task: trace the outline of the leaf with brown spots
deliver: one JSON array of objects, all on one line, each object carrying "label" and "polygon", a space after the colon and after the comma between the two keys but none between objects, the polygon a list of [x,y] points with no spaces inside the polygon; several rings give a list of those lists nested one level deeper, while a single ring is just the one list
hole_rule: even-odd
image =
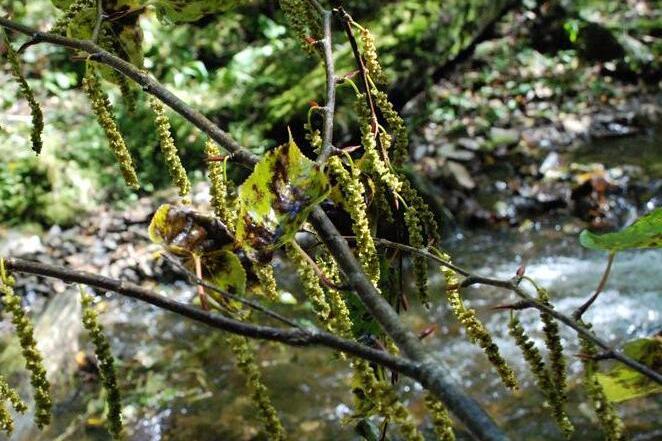
[{"label": "leaf with brown spots", "polygon": [[274,250],[292,239],[307,217],[313,207],[325,199],[330,190],[328,180],[317,164],[304,156],[294,141],[290,139],[289,143],[279,147],[264,156],[249,177],[239,188],[239,215],[236,233],[237,243],[243,247],[251,258],[261,261],[269,260]]}]

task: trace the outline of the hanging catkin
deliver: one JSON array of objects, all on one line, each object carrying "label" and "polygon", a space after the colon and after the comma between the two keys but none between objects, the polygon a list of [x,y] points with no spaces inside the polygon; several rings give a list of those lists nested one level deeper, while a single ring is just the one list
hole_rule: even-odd
[{"label": "hanging catkin", "polygon": [[95,114],[100,125],[102,127],[109,142],[110,147],[118,162],[125,181],[128,186],[134,189],[138,189],[139,185],[138,178],[133,165],[133,161],[116,122],[112,112],[112,107],[107,95],[103,92],[99,78],[95,71],[94,67],[88,62],[83,84]]}]

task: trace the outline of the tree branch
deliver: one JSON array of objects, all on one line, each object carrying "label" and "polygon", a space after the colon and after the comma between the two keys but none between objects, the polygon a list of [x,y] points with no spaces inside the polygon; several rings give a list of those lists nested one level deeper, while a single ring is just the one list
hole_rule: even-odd
[{"label": "tree branch", "polygon": [[111,67],[120,73],[131,79],[141,86],[144,91],[156,97],[198,128],[215,141],[232,153],[234,159],[243,164],[254,165],[259,158],[236,142],[231,136],[199,112],[188,105],[144,71],[139,69],[128,62],[114,55],[88,40],[79,40],[53,34],[41,32],[34,28],[17,23],[0,16],[0,26],[22,33],[31,37],[35,43],[45,42],[71,49],[87,52],[91,59]]},{"label": "tree branch", "polygon": [[183,303],[171,299],[135,284],[86,272],[81,272],[58,266],[10,257],[5,259],[5,268],[11,271],[49,277],[72,283],[79,283],[105,291],[111,291],[180,315],[217,329],[251,338],[280,342],[292,346],[309,346],[320,345],[365,359],[379,364],[417,380],[420,368],[416,363],[401,357],[397,357],[390,354],[353,341],[347,340],[314,328],[281,328],[259,325],[230,318],[218,313],[214,313]]}]

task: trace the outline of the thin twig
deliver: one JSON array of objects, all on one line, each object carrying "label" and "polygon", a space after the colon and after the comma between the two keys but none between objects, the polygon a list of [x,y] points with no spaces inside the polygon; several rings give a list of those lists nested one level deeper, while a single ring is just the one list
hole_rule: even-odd
[{"label": "thin twig", "polygon": [[333,150],[333,134],[336,94],[336,81],[334,61],[332,47],[332,32],[331,27],[332,15],[331,11],[322,11],[323,19],[324,36],[322,41],[325,67],[326,69],[326,103],[323,109],[324,113],[324,117],[323,140],[321,152],[317,160],[318,164],[324,164],[331,154]]},{"label": "thin twig", "polygon": [[197,277],[194,273],[189,270],[172,256],[165,254],[166,257],[171,264],[188,278],[191,283],[201,286],[217,293],[224,297],[238,302],[246,306],[262,313],[283,323],[296,328],[302,327],[297,323],[267,308],[261,304],[240,296],[235,295],[221,289],[217,286],[207,282],[201,278]]},{"label": "thin twig", "polygon": [[341,6],[336,9],[339,16],[342,20],[344,24],[345,32],[350,43],[352,51],[359,73],[361,80],[362,88],[364,89],[366,102],[371,114],[372,124],[375,138],[383,157],[383,159],[388,166],[389,158],[379,136],[377,136],[378,128],[378,119],[376,109],[372,95],[368,73],[366,66],[360,51],[358,45],[352,26],[354,21],[350,14]]},{"label": "thin twig", "polygon": [[102,0],[97,0],[97,15],[94,28],[93,29],[91,40],[95,43],[97,43],[102,24],[104,17],[104,12],[103,7]]},{"label": "thin twig", "polygon": [[605,286],[609,276],[613,261],[614,261],[615,253],[613,252],[609,254],[608,261],[606,268],[604,272],[597,288],[593,295],[572,314],[572,316],[575,320],[579,321],[583,315],[597,299],[600,294],[603,290]]},{"label": "thin twig", "polygon": [[533,307],[540,311],[550,315],[560,322],[571,328],[579,335],[587,339],[604,350],[606,354],[610,354],[610,358],[619,361],[624,364],[660,384],[662,384],[662,375],[645,365],[612,348],[606,341],[597,336],[588,328],[572,318],[533,298],[518,285],[511,280],[504,280],[494,279],[477,276],[469,276],[462,282],[462,286],[466,287],[478,284],[488,285],[505,289],[512,291],[527,302]]}]

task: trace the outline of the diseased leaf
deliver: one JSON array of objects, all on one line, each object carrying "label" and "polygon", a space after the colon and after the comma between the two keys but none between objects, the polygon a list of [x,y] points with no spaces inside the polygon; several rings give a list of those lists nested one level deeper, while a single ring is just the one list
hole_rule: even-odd
[{"label": "diseased leaf", "polygon": [[[662,392],[662,386],[638,372],[620,363],[607,373],[596,373],[597,378],[603,387],[608,399],[615,402],[620,402]],[[625,354],[658,372],[662,372],[662,337],[638,339],[627,343],[624,347]]]},{"label": "diseased leaf", "polygon": [[[220,251],[205,256],[202,262],[203,272],[203,278],[210,283],[217,286],[220,289],[231,294],[243,296],[246,291],[246,282],[247,276],[239,258],[232,251]],[[213,297],[215,296],[211,291],[209,294]]]},{"label": "diseased leaf", "polygon": [[[155,212],[149,227],[149,237],[155,243],[163,245],[167,251],[181,258],[184,265],[192,272],[196,271],[195,259],[200,258],[202,277],[205,281],[216,286],[222,291],[235,295],[243,296],[246,292],[247,275],[240,259],[234,252],[234,238],[224,225],[216,218],[199,213],[189,207],[164,204]],[[218,293],[208,289],[207,294],[222,305],[237,310],[241,305],[225,299]]]},{"label": "diseased leaf", "polygon": [[159,18],[165,21],[175,23],[179,23],[196,21],[205,16],[218,13],[224,12],[234,8],[244,2],[243,0],[197,0],[193,1],[185,0],[156,0],[155,4]]},{"label": "diseased leaf", "polygon": [[149,227],[149,236],[154,243],[161,244],[171,253],[181,257],[196,255],[203,257],[209,254],[226,249],[233,249],[234,237],[225,226],[216,218],[199,213],[189,207],[164,204],[155,212]]},{"label": "diseased leaf", "polygon": [[273,250],[292,239],[314,206],[324,200],[329,191],[328,179],[316,163],[310,160],[303,155],[294,141],[288,143],[266,154],[256,166],[252,174],[238,189],[239,213],[236,232],[237,243],[244,248],[250,257],[261,261],[270,259]]},{"label": "diseased leaf", "polygon": [[614,252],[630,249],[655,248],[662,248],[662,208],[657,208],[649,213],[641,217],[631,225],[618,232],[604,234],[600,235],[592,233],[586,229],[580,235],[580,242],[582,246],[592,249]]}]

